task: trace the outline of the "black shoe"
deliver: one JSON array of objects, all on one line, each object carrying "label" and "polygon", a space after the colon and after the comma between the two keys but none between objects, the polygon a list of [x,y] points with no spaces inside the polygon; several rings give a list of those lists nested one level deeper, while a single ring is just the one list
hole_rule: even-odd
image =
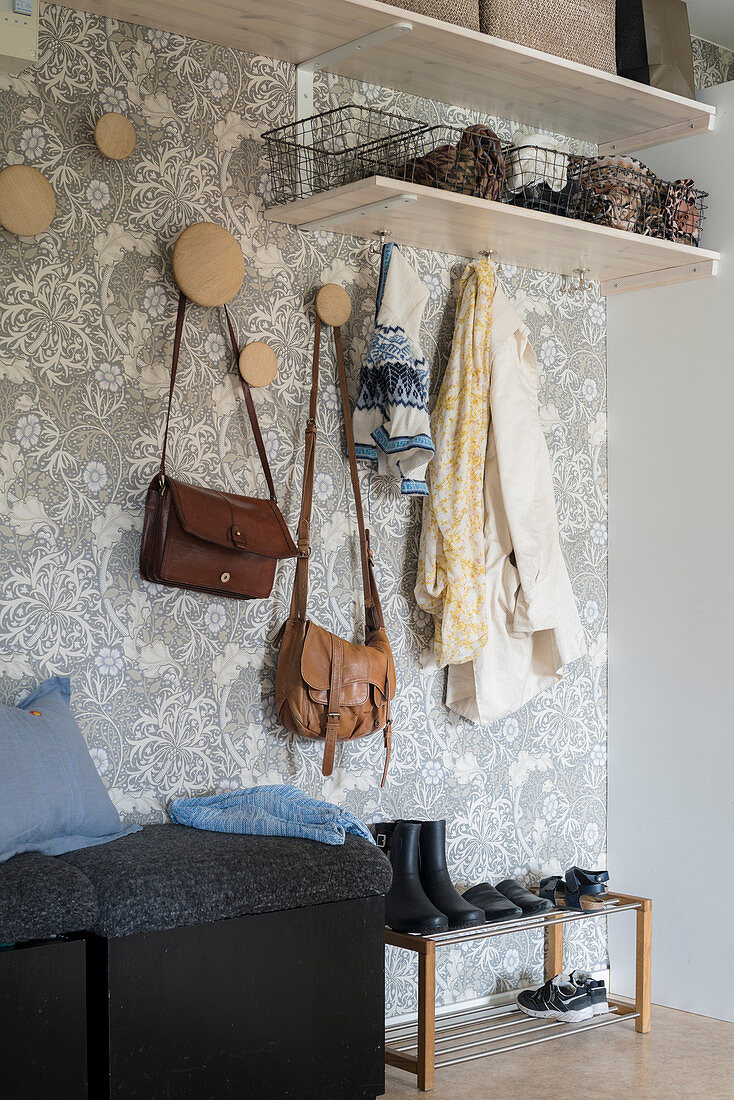
[{"label": "black shoe", "polygon": [[524,990],[519,993],[517,999],[518,1006],[526,1015],[537,1018],[561,1020],[570,1023],[581,1023],[592,1019],[594,1014],[590,995],[584,988],[570,983],[563,974],[549,980],[537,990]]},{"label": "black shoe", "polygon": [[465,900],[482,909],[488,922],[494,922],[506,920],[522,916],[522,909],[507,898],[488,883],[481,883],[466,890],[462,896]]},{"label": "black shoe", "polygon": [[512,879],[507,879],[497,884],[496,890],[522,909],[523,914],[534,915],[545,911],[553,907],[551,902],[528,891],[517,881]]},{"label": "black shoe", "polygon": [[453,930],[483,925],[486,921],[484,910],[471,904],[460,895],[451,882],[446,861],[446,820],[420,822],[420,880],[427,897],[448,919],[448,927]]},{"label": "black shoe", "polygon": [[394,932],[431,934],[446,931],[448,927],[448,920],[445,914],[434,906],[428,898],[421,883],[419,871],[419,840],[422,826],[417,822],[398,821],[394,823],[380,823],[372,826],[376,842],[390,859],[393,871],[393,882],[386,896],[386,923]]},{"label": "black shoe", "polygon": [[570,973],[568,981],[579,989],[583,988],[589,995],[594,1016],[610,1013],[610,1008],[608,1003],[606,986],[603,980],[594,979],[590,973],[575,970]]}]

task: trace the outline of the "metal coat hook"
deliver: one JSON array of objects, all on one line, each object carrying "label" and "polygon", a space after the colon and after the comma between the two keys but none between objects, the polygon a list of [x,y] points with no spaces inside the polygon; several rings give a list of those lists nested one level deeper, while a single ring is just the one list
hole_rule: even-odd
[{"label": "metal coat hook", "polygon": [[386,241],[388,234],[388,230],[382,229],[378,231],[375,231],[375,235],[379,237],[379,244],[376,240],[371,242],[368,248],[368,254],[374,256],[380,256]]},{"label": "metal coat hook", "polygon": [[579,294],[591,289],[591,285],[586,277],[590,269],[587,267],[582,267],[574,270],[574,275],[578,277],[576,283],[571,276],[564,276],[564,290],[566,293]]},{"label": "metal coat hook", "polygon": [[495,265],[495,270],[497,275],[502,274],[502,265],[500,260],[496,258],[497,254],[495,250],[488,249],[480,251],[479,255],[484,258],[487,259]]}]

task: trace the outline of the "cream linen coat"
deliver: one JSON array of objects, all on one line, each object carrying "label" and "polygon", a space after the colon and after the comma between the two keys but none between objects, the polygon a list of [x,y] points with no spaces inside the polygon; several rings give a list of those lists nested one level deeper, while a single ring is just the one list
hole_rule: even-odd
[{"label": "cream linen coat", "polygon": [[[484,261],[469,266],[462,282],[452,354],[434,416],[436,454],[431,469],[431,496],[424,507],[416,599],[436,620],[435,663],[449,666],[446,705],[475,723],[488,724],[513,712],[562,677],[564,666],[586,654],[585,640],[560,546],[549,456],[539,417],[537,363],[525,328],[499,286],[491,286],[492,272]],[[484,457],[481,500],[477,505],[476,478],[456,477],[472,450],[476,456],[478,429]],[[489,396],[483,409],[460,397],[467,388]],[[472,282],[476,285],[473,300],[461,311]],[[480,522],[466,522],[472,511],[480,511]],[[491,309],[487,310],[487,286],[491,287]],[[478,558],[483,563],[481,576],[475,568]]]}]

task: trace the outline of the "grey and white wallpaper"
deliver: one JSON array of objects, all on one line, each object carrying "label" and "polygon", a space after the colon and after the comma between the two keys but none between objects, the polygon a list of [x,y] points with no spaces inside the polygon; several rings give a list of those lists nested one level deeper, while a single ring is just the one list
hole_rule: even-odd
[{"label": "grey and white wallpaper", "polygon": [[[557,276],[505,268],[500,279],[530,328],[539,359],[542,416],[552,457],[562,543],[588,639],[590,659],[577,663],[561,683],[503,722],[483,729],[452,716],[443,705],[443,678],[420,669],[432,624],[412,599],[421,508],[380,477],[362,477],[386,617],[398,667],[394,757],[387,789],[379,790],[382,749],[379,737],[341,749],[333,778],[320,777],[321,745],[296,740],[280,730],[273,711],[274,635],[287,610],[292,565],[280,568],[272,600],[244,604],[142,583],[137,567],[144,494],[159,456],[176,304],[169,254],[178,233],[193,220],[210,219],[228,226],[244,247],[247,275],[232,308],[241,340],[264,338],[278,351],[277,382],[255,396],[283,509],[292,525],[297,515],[312,333],[310,303],[318,284],[341,280],[351,292],[355,308],[345,336],[353,392],[370,329],[378,269],[362,240],[268,225],[262,214],[269,187],[258,134],[293,117],[294,70],[287,64],[52,6],[42,6],[40,65],[16,78],[0,74],[0,164],[26,162],[43,169],[54,185],[59,204],[51,230],[30,241],[0,233],[0,698],[11,703],[52,672],[72,675],[74,708],[100,773],[124,816],[144,821],[160,820],[170,796],[286,780],[352,809],[366,820],[447,817],[454,877],[470,882],[605,864],[606,738],[606,549],[605,305],[596,292],[566,295]],[[172,421],[170,458],[177,476],[235,491],[263,492],[262,479],[218,312],[190,306]],[[327,348],[316,477],[311,612],[323,625],[348,633],[354,622],[358,564],[331,349]],[[514,986],[541,973],[541,941],[518,937],[440,954],[440,1000],[448,1002]],[[435,396],[448,355],[461,258],[407,249],[431,293],[423,332]],[[322,76],[318,102],[384,104],[441,121],[475,118],[466,112]],[[138,131],[136,152],[125,162],[103,160],[90,139],[95,118],[109,109],[127,113]],[[388,1010],[394,1014],[412,1010],[416,979],[409,959],[394,951],[388,961]],[[604,966],[604,929],[568,936],[573,965]],[[514,127],[494,120],[503,137]]]},{"label": "grey and white wallpaper", "polygon": [[701,90],[734,80],[734,52],[728,49],[702,39],[692,37],[695,84],[697,89]]}]

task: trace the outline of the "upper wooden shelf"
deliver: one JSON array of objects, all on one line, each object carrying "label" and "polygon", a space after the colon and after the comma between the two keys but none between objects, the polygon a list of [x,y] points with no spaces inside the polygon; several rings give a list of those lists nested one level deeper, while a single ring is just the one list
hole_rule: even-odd
[{"label": "upper wooden shelf", "polygon": [[637,150],[712,128],[715,111],[713,107],[414,13],[370,0],[210,0],[207,4],[166,0],[82,0],[67,6],[295,63],[299,63],[402,20],[411,22],[413,30],[392,41],[332,62],[329,70],[357,79],[594,142],[606,152]]},{"label": "upper wooden shelf", "polygon": [[321,225],[335,232],[365,237],[385,228],[391,241],[465,257],[475,256],[482,249],[492,249],[499,261],[521,267],[569,275],[584,267],[590,279],[601,282],[602,293],[611,294],[715,275],[720,254],[703,249],[415,184],[375,176],[266,211],[268,220],[314,229]]}]

